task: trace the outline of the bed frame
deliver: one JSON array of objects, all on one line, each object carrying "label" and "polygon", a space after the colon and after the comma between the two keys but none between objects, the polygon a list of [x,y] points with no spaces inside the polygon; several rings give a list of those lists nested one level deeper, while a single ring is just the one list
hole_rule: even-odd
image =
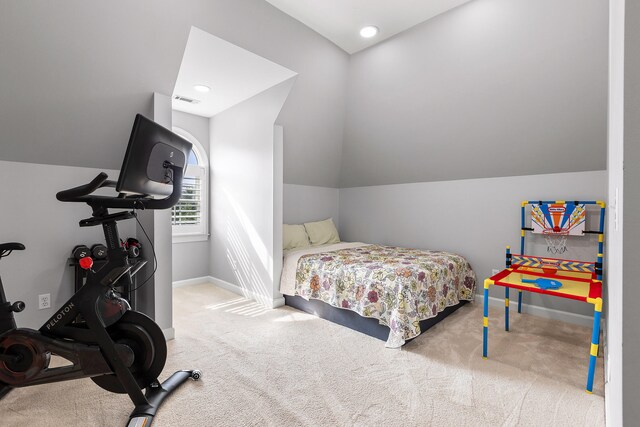
[{"label": "bed frame", "polygon": [[[284,295],[286,305],[335,323],[365,334],[383,341],[387,341],[390,331],[389,327],[380,324],[378,319],[363,317],[353,311],[334,307],[319,300],[307,300],[299,296],[294,296]],[[422,333],[441,321],[469,301],[462,300],[459,304],[452,306],[446,308],[436,316],[431,318],[420,321],[420,328]]]}]

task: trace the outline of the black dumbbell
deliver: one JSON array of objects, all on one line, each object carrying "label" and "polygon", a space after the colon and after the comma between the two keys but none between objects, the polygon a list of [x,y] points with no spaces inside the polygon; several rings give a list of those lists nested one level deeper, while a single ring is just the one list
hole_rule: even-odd
[{"label": "black dumbbell", "polygon": [[140,254],[142,246],[140,242],[137,239],[133,238],[128,238],[126,243],[126,247],[130,258],[136,258],[140,256]]},{"label": "black dumbbell", "polygon": [[91,255],[91,252],[89,248],[85,245],[78,245],[73,248],[72,253],[73,258],[77,260],[87,257]]},{"label": "black dumbbell", "polygon": [[103,259],[107,258],[107,247],[101,243],[96,243],[95,245],[91,246],[91,253],[95,259]]},{"label": "black dumbbell", "polygon": [[139,257],[140,253],[140,250],[138,246],[129,246],[127,250],[129,257],[134,258],[135,258]]}]

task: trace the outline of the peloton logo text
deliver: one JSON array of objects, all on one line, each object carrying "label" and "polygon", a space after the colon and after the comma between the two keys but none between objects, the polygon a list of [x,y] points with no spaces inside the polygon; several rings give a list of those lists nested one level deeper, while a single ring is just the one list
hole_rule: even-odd
[{"label": "peloton logo text", "polygon": [[75,307],[73,303],[69,303],[68,305],[63,308],[48,322],[46,326],[49,331],[53,326],[54,326],[61,320]]}]

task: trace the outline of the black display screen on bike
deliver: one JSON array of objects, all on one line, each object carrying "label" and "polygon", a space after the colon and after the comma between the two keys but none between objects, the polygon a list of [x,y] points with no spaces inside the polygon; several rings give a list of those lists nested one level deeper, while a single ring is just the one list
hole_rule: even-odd
[{"label": "black display screen on bike", "polygon": [[184,170],[192,145],[191,143],[171,131],[137,113],[134,123],[126,153],[115,190],[120,193],[153,196],[166,196],[172,193],[172,171],[166,167],[167,162]]}]

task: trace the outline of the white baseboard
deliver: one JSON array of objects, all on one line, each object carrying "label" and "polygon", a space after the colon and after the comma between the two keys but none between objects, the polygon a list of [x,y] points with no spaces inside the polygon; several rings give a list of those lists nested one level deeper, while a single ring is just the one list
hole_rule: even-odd
[{"label": "white baseboard", "polygon": [[[573,313],[537,306],[522,303],[522,312],[544,318],[563,321],[569,323],[591,327],[593,326],[593,316],[589,316]],[[492,307],[504,307],[504,299],[495,297],[489,297],[489,305]],[[511,298],[510,312],[517,312],[517,297]],[[483,302],[483,295],[477,293],[474,300],[481,305]]]},{"label": "white baseboard", "polygon": [[284,305],[284,297],[281,297],[274,299],[269,298],[226,281],[210,276],[209,277],[210,283],[227,290],[250,299],[252,299],[261,304],[269,308],[276,308]]},{"label": "white baseboard", "polygon": [[165,329],[162,331],[165,337],[166,341],[169,341],[175,339],[175,330],[172,326],[171,328]]},{"label": "white baseboard", "polygon": [[210,283],[210,276],[205,276],[201,277],[183,280],[173,282],[172,285],[174,288],[179,287],[188,286],[205,283]]},{"label": "white baseboard", "polygon": [[285,301],[283,296],[273,299],[246,289],[226,281],[210,276],[206,276],[204,277],[196,278],[173,282],[173,287],[179,287],[188,286],[206,283],[214,285],[249,299],[251,299],[268,308],[276,308],[284,305]]},{"label": "white baseboard", "polygon": [[[253,300],[269,308],[276,308],[285,305],[284,297],[273,299],[269,298],[226,281],[210,276],[196,278],[173,282],[173,287],[179,287],[188,286],[206,283],[214,285]],[[522,311],[525,313],[535,315],[539,317],[562,321],[583,326],[591,327],[593,324],[593,317],[579,314],[522,303]],[[504,307],[504,299],[496,297],[489,297],[489,304],[493,307]],[[475,299],[476,303],[483,304],[483,294],[476,294]],[[517,307],[517,300],[513,298],[511,307]]]}]

